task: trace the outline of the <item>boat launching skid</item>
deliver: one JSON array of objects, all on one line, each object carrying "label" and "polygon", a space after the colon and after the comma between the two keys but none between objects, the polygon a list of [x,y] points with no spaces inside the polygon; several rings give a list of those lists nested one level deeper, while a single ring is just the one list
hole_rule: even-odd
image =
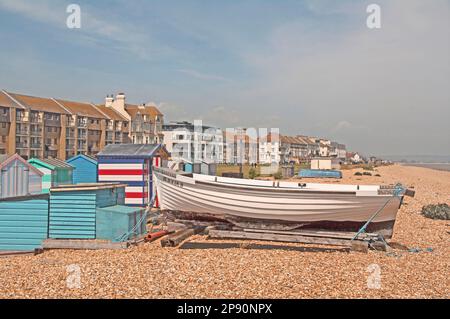
[{"label": "boat launching skid", "polygon": [[[168,218],[166,222],[166,228],[169,234],[161,240],[162,247],[177,247],[185,242],[194,243],[201,247],[201,244],[190,239],[193,235],[200,234],[206,235],[209,240],[246,240],[276,242],[308,244],[331,246],[338,248],[345,248],[350,251],[366,252],[370,249],[385,251],[389,251],[390,247],[382,236],[378,234],[362,232],[355,238],[358,233],[354,232],[313,230],[283,230],[242,228],[227,224],[205,221],[172,219]],[[206,242],[205,246],[208,246]]]}]

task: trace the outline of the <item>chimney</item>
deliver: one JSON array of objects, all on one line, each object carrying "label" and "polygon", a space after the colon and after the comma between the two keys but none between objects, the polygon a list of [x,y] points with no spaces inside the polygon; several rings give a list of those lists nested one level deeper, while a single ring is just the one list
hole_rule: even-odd
[{"label": "chimney", "polygon": [[116,109],[122,113],[125,112],[125,101],[126,97],[124,93],[118,93],[116,96],[115,105]]},{"label": "chimney", "polygon": [[129,113],[126,111],[125,106],[125,101],[126,97],[124,93],[118,93],[113,101],[112,106],[114,109],[115,110],[121,114],[126,118],[130,120],[131,120]]},{"label": "chimney", "polygon": [[111,96],[107,95],[107,97],[105,99],[105,106],[108,107],[112,107],[113,105],[114,99],[112,95]]}]

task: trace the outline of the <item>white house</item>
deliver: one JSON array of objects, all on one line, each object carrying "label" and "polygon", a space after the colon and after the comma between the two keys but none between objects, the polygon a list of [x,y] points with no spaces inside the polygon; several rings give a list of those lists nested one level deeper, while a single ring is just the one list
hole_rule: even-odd
[{"label": "white house", "polygon": [[223,138],[222,131],[217,128],[202,125],[201,121],[200,121],[193,124],[188,122],[172,122],[163,126],[164,143],[167,149],[171,154],[172,160],[182,160],[193,163],[205,161],[219,163],[223,163]]},{"label": "white house", "polygon": [[258,146],[259,150],[259,164],[280,164],[281,160],[281,141],[279,133],[271,133],[267,135],[259,138]]}]

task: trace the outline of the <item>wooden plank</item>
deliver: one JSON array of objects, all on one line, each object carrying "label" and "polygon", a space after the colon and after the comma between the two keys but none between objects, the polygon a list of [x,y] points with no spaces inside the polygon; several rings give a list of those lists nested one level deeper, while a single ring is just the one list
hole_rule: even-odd
[{"label": "wooden plank", "polygon": [[44,241],[42,245],[44,249],[74,249],[89,250],[110,249],[114,250],[119,249],[124,249],[128,247],[128,243],[124,242],[117,242],[93,240],[76,240],[70,239],[64,240],[48,239]]},{"label": "wooden plank", "polygon": [[260,240],[271,241],[286,242],[307,243],[322,244],[326,245],[349,246],[351,242],[348,240],[331,238],[311,237],[304,236],[298,235],[287,235],[271,233],[260,233],[239,231],[235,231],[217,230],[213,229],[209,231],[209,238],[236,239],[243,239]]},{"label": "wooden plank", "polygon": [[[244,229],[245,232],[266,233],[282,234],[289,235],[298,235],[310,237],[322,237],[327,238],[346,239],[351,240],[357,234],[350,232],[340,232],[318,231],[307,231],[309,230],[301,231],[303,230],[295,231],[281,231],[273,230],[251,229]],[[359,239],[368,238],[377,238],[379,235],[368,233],[363,233],[358,236]]]}]

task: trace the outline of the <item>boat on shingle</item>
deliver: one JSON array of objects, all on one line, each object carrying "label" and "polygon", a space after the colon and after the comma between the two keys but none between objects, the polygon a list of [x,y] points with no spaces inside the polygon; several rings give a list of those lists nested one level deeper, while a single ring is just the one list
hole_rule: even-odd
[{"label": "boat on shingle", "polygon": [[391,186],[387,187],[371,185],[346,185],[301,183],[278,181],[268,181],[228,178],[196,174],[183,174],[164,168],[154,168],[155,181],[162,211],[168,211],[181,219],[211,220],[227,222],[239,227],[246,228],[281,230],[316,229],[351,231],[358,231],[367,221],[371,220],[367,231],[380,233],[388,239],[392,236],[395,220],[406,189]]}]

